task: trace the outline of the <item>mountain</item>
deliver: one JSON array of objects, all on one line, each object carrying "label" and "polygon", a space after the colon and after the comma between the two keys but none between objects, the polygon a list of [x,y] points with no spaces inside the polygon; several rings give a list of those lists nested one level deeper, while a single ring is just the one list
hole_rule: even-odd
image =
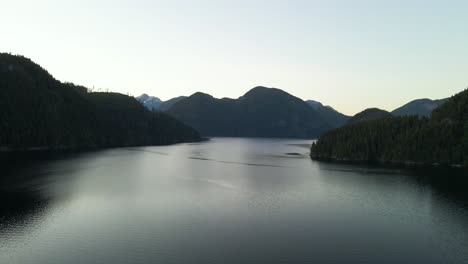
[{"label": "mountain", "polygon": [[198,130],[204,136],[262,137],[315,138],[332,127],[321,117],[319,113],[302,100],[279,89],[262,87],[255,87],[243,96],[237,99],[231,99],[227,98],[217,99],[207,94],[196,93],[189,97],[174,104],[167,112],[169,114]]},{"label": "mountain", "polygon": [[25,57],[0,53],[0,150],[57,149],[73,149],[97,147],[106,147],[167,144],[179,142],[199,140],[199,136],[196,131],[171,117],[161,113],[154,113],[148,110],[132,97],[115,93],[93,93],[84,87],[58,81],[44,69]]},{"label": "mountain", "polygon": [[391,112],[394,116],[407,116],[414,115],[419,116],[430,117],[432,111],[444,103],[449,99],[447,98],[443,99],[436,100],[426,99],[422,99],[414,100],[398,108]]},{"label": "mountain", "polygon": [[164,111],[164,112],[168,110],[176,103],[182,100],[188,98],[185,96],[178,96],[180,97],[176,97],[163,102],[162,103],[160,106],[160,111]]},{"label": "mountain", "polygon": [[376,108],[369,108],[357,114],[350,118],[347,122],[348,126],[350,124],[354,124],[359,123],[364,121],[368,121],[392,117],[392,115],[388,112],[387,111]]},{"label": "mountain", "polygon": [[174,104],[181,100],[187,98],[186,96],[182,96],[173,98],[169,100],[165,101],[160,100],[158,97],[150,96],[146,94],[143,94],[135,98],[148,109],[151,110],[156,110],[164,112],[168,110]]},{"label": "mountain", "polygon": [[[321,103],[313,100],[309,100],[305,102],[314,109],[321,117],[331,128],[335,128],[339,127],[343,125],[347,122],[350,117],[338,112],[330,106],[325,106]],[[143,94],[135,98],[140,102],[146,107],[151,110],[156,110],[164,112],[168,111],[174,104],[188,97],[184,96],[176,97],[166,101],[161,101],[159,98],[145,94]]]},{"label": "mountain", "polygon": [[337,111],[330,106],[325,106],[321,103],[313,100],[309,100],[305,102],[320,114],[319,115],[333,128],[336,128],[344,125],[348,121],[350,117],[343,114]]},{"label": "mountain", "polygon": [[[350,117],[340,113],[331,107],[329,106],[324,106],[322,103],[311,100],[305,102],[310,106],[320,115],[321,119],[325,121],[331,128],[336,128],[341,126],[345,124]],[[174,98],[167,101],[162,101],[155,97],[146,95],[148,94],[144,94],[136,98],[149,109],[153,109],[165,112],[169,110],[174,104],[182,100],[188,97],[182,96]]]},{"label": "mountain", "polygon": [[159,110],[163,102],[158,98],[153,96],[150,96],[146,94],[143,94],[135,98],[140,102],[147,108],[150,110]]},{"label": "mountain", "polygon": [[312,100],[309,100],[305,101],[307,104],[316,110],[319,108],[323,107],[325,106],[321,103],[317,101]]},{"label": "mountain", "polygon": [[368,122],[362,122],[330,131],[323,135],[311,148],[311,157],[318,160],[359,161],[412,165],[449,165],[468,166],[468,89],[452,97],[432,112],[431,118],[422,119],[417,116],[403,116],[373,120]]}]

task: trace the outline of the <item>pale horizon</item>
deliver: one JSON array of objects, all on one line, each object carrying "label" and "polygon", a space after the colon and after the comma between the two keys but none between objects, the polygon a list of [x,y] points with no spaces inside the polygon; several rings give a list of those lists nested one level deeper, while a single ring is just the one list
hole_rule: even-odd
[{"label": "pale horizon", "polygon": [[78,2],[51,0],[39,3],[27,1],[2,1],[3,14],[0,18],[4,38],[0,46],[0,51],[22,55],[31,59],[43,67],[59,80],[136,96],[146,93],[164,100],[183,95],[188,96],[196,92],[206,93],[218,98],[237,98],[255,86],[276,87],[304,100],[314,100],[330,106],[347,115],[352,115],[370,107],[376,107],[390,111],[413,100],[422,98],[439,99],[449,97],[465,89],[468,84],[468,37],[466,33],[468,3],[460,1],[444,2],[394,1],[390,3],[382,1],[265,1],[219,1],[215,3],[208,1],[86,1]]}]

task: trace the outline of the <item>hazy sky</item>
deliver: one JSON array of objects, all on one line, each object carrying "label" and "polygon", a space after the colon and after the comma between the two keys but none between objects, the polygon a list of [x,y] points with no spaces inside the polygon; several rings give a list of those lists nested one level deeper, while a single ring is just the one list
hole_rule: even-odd
[{"label": "hazy sky", "polygon": [[280,88],[303,99],[314,99],[330,105],[349,115],[373,106],[391,110],[413,99],[425,97],[436,99],[449,96],[468,87],[468,1],[378,1],[374,0],[324,1],[267,1],[243,0],[221,1],[209,0],[177,1],[136,1],[56,0],[42,1],[0,0],[0,51],[23,55],[30,58],[45,68],[59,80],[135,95],[146,93],[165,99],[201,91],[217,97],[239,97],[251,88],[258,85]]}]

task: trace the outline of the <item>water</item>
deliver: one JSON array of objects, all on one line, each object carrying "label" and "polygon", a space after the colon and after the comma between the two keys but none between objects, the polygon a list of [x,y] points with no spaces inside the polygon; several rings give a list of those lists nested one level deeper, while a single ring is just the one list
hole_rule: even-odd
[{"label": "water", "polygon": [[468,205],[465,193],[468,185],[453,172],[439,171],[424,172],[316,162],[307,157],[309,141],[297,140],[251,139],[214,139],[210,142],[160,147],[124,148],[46,158],[33,162],[22,162],[17,166],[4,167],[0,181],[0,263],[252,263],[468,263]]}]

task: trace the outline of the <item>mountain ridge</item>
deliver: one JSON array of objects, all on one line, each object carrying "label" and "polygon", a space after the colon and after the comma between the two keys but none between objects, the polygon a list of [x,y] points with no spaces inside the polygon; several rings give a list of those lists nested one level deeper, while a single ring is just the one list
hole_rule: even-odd
[{"label": "mountain ridge", "polygon": [[167,113],[199,130],[203,136],[278,137],[289,137],[302,138],[315,137],[331,127],[319,116],[319,114],[299,98],[295,97],[284,91],[276,88],[269,88],[261,86],[256,86],[237,99],[224,98],[218,99],[205,93],[197,92],[185,99],[176,103],[169,109]]},{"label": "mountain ridge", "polygon": [[426,98],[422,98],[420,99],[413,100],[398,108],[392,111],[391,113],[396,116],[409,116],[414,115],[424,117],[430,117],[432,111],[440,106],[449,100],[449,98],[440,99],[434,100]]},{"label": "mountain ridge", "polygon": [[150,110],[159,110],[163,101],[157,97],[153,96],[149,96],[149,95],[145,93],[141,95],[135,98],[140,102],[147,108]]},{"label": "mountain ridge", "polygon": [[357,123],[375,120],[392,117],[392,114],[388,111],[377,108],[373,107],[375,108],[368,108],[358,113],[352,117],[347,121],[347,125],[355,124]]},{"label": "mountain ridge", "polygon": [[[304,101],[309,105],[316,111],[320,114],[321,118],[323,119],[333,128],[339,127],[345,124],[350,117],[339,112],[330,106],[326,106],[319,102],[311,100]],[[169,110],[174,104],[189,97],[184,96],[176,97],[171,99],[167,101],[162,101],[158,106],[154,107],[155,106],[147,103],[150,98],[158,98],[156,97],[145,94],[136,97],[146,108],[165,112]],[[255,95],[260,96],[266,91],[263,86],[258,86],[248,91],[243,95],[235,99],[223,97],[224,98],[216,98],[209,94],[201,92],[197,92],[189,96],[193,99],[195,97],[205,97],[210,100],[222,100],[226,101],[233,100],[244,100],[243,98]],[[269,93],[273,92],[277,94],[290,95],[286,92],[280,89],[274,88],[267,88],[272,89]],[[270,94],[265,94],[268,96]],[[299,100],[303,99],[298,98]]]},{"label": "mountain ridge", "polygon": [[313,108],[323,116],[332,127],[333,128],[335,128],[343,126],[351,117],[343,114],[334,109],[333,107],[324,105],[320,102],[312,100],[307,100],[306,103]]}]

